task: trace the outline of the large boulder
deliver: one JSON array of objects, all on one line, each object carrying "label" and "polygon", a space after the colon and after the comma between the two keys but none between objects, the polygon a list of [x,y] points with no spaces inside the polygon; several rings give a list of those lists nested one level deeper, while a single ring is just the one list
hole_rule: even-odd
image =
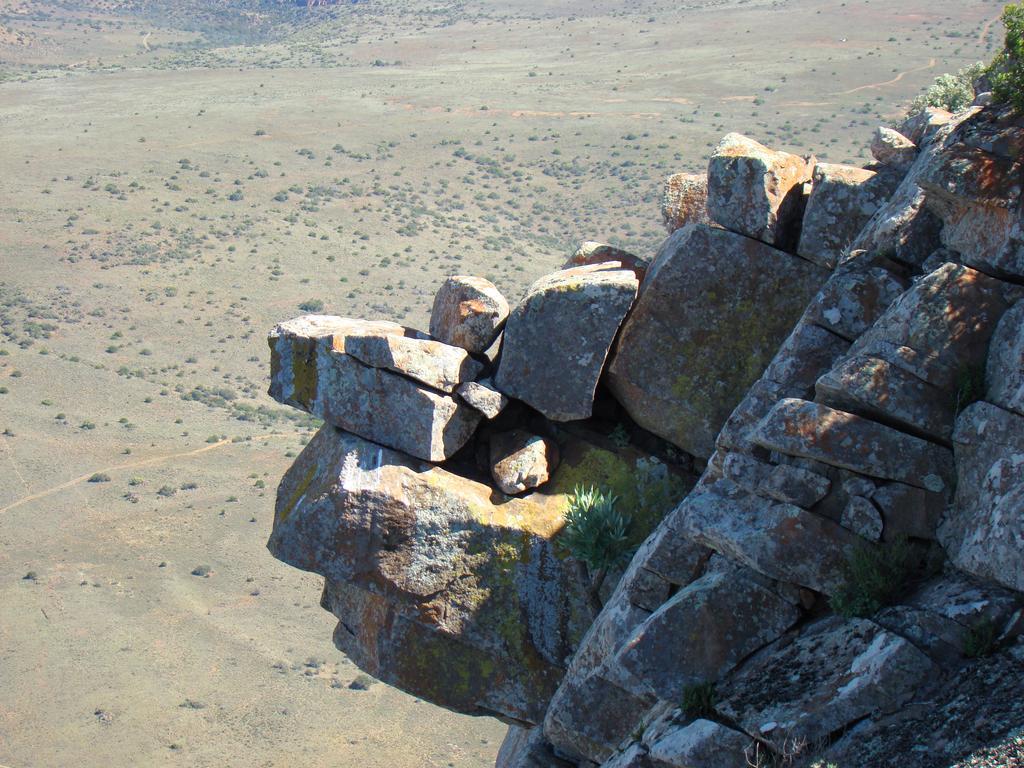
[{"label": "large boulder", "polygon": [[447,278],[435,296],[430,322],[430,334],[435,338],[473,353],[483,353],[495,340],[509,313],[509,304],[493,283],[480,277],[458,275]]},{"label": "large boulder", "polygon": [[818,163],[814,168],[811,194],[807,202],[797,253],[804,258],[830,269],[836,266],[847,249],[871,217],[892,195],[901,179],[898,175],[888,172],[878,173],[852,166]]},{"label": "large boulder", "polygon": [[1019,280],[1024,277],[1024,207],[1021,178],[1024,173],[1024,119],[992,110],[985,110],[970,117],[959,125],[942,151],[935,156],[922,173],[919,182],[925,193],[928,207],[943,220],[942,243],[961,254],[964,263],[991,274],[1004,275]]},{"label": "large boulder", "polygon": [[1019,591],[1024,591],[1024,417],[984,402],[978,402],[967,408],[957,419],[954,441],[957,463],[958,481],[954,503],[948,510],[938,532],[939,539],[953,562],[964,571],[998,582]]},{"label": "large boulder", "polygon": [[706,459],[714,450],[714,440],[729,414],[764,370],[827,275],[827,270],[740,235],[701,225],[691,225],[677,231],[663,245],[649,271],[634,308],[623,327],[608,368],[607,382],[610,390],[638,424],[692,454]]},{"label": "large boulder", "polygon": [[268,546],[275,558],[326,577],[325,606],[340,618],[334,642],[362,668],[378,678],[442,706],[472,714],[492,714],[536,725],[563,674],[565,663],[590,621],[576,565],[556,550],[555,536],[563,524],[564,495],[494,500],[491,487],[419,461],[326,425],[312,439],[286,474],[278,490],[273,533]]},{"label": "large boulder", "polygon": [[811,179],[812,165],[799,156],[769,149],[756,141],[736,133],[730,133],[721,140],[710,159],[708,172],[707,211],[713,221],[732,231],[784,249],[795,247],[804,206],[803,185]]},{"label": "large boulder", "polygon": [[[370,367],[346,351],[346,339],[378,338],[382,349],[389,349],[389,339],[398,344],[415,341],[416,333],[394,323],[361,321],[329,316],[310,315],[278,324],[267,337],[271,348],[271,375],[270,396],[284,404],[291,405],[365,438],[429,461],[443,461],[462,448],[471,437],[480,420],[480,414],[451,395],[418,382],[387,368]],[[456,374],[453,370],[444,371],[443,362],[430,373],[430,358],[413,356],[422,378],[438,379]]]},{"label": "large boulder", "polygon": [[663,222],[669,234],[690,223],[709,224],[710,220],[707,211],[707,174],[677,173],[666,178],[664,182],[661,206],[661,211]]},{"label": "large boulder", "polygon": [[632,270],[623,269],[617,261],[557,271],[536,281],[510,315],[506,325],[501,359],[495,381],[496,386],[506,395],[522,400],[553,421],[583,420],[591,415],[596,388],[609,350],[618,330],[636,295],[638,283]]}]

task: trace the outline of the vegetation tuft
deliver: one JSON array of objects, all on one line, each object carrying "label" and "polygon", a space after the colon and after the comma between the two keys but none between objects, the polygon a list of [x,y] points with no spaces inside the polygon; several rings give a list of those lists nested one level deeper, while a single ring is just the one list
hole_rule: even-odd
[{"label": "vegetation tuft", "polygon": [[716,701],[715,682],[705,682],[705,683],[690,685],[684,688],[682,699],[682,708],[687,717],[706,717],[712,714]]},{"label": "vegetation tuft", "polygon": [[844,567],[844,582],[830,600],[832,609],[846,618],[869,617],[885,606],[892,603],[904,589],[916,565],[916,559],[913,549],[905,538],[898,538],[889,543],[874,545],[864,543],[854,549]]},{"label": "vegetation tuft", "polygon": [[985,617],[968,629],[964,636],[964,655],[970,658],[982,658],[990,655],[996,649],[998,631],[995,623],[989,618]]},{"label": "vegetation tuft", "polygon": [[616,509],[617,497],[600,488],[577,486],[569,498],[568,508],[564,513],[566,524],[562,534],[562,542],[573,558],[585,564],[593,572],[605,570],[622,560],[628,551],[628,532],[630,518]]},{"label": "vegetation tuft", "polygon": [[936,78],[931,86],[911,103],[909,115],[914,116],[929,107],[943,109],[955,113],[969,106],[975,97],[973,82],[987,70],[981,61],[953,73],[946,73]]},{"label": "vegetation tuft", "polygon": [[588,600],[596,613],[602,606],[599,593],[610,568],[626,559],[630,549],[628,538],[631,517],[616,509],[617,498],[605,489],[577,486],[569,498],[568,506],[564,514],[566,524],[562,532],[562,543],[572,557],[579,562],[588,584]]},{"label": "vegetation tuft", "polygon": [[1003,12],[1002,20],[1006,30],[1004,50],[997,56],[988,72],[992,87],[993,96],[996,102],[1010,104],[1017,112],[1024,112],[1024,4],[1017,3],[1006,6]]},{"label": "vegetation tuft", "polygon": [[957,373],[956,384],[953,401],[954,414],[958,415],[971,404],[984,397],[985,389],[985,366],[983,364],[962,367]]}]

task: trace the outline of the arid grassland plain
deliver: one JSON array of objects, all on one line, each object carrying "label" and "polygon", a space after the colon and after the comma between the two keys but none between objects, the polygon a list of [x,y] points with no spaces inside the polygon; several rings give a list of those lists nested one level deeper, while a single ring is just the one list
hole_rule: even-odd
[{"label": "arid grassland plain", "polygon": [[736,130],[773,146],[838,162],[865,163],[872,129],[899,118],[909,101],[938,75],[991,57],[1001,40],[1000,3],[989,0],[634,0],[615,2],[367,0],[316,8],[264,1],[0,0],[0,764],[12,766],[457,766],[491,766],[506,727],[495,720],[454,715],[368,679],[328,642],[331,620],[312,600],[316,579],[276,563],[265,550],[276,482],[317,425],[267,398],[267,329],[306,311],[398,320],[425,329],[434,291],[448,273],[481,274],[512,297],[563,261],[578,239],[601,240],[650,257],[664,234],[658,212],[661,178],[678,170],[699,170],[721,135]]}]

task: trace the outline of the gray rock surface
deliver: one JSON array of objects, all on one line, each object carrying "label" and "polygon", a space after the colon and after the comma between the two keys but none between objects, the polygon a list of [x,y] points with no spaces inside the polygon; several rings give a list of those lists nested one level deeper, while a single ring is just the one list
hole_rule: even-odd
[{"label": "gray rock surface", "polygon": [[713,221],[732,231],[784,249],[794,246],[799,233],[800,220],[803,210],[803,185],[811,179],[812,165],[797,155],[772,150],[751,139],[736,133],[730,133],[722,139],[710,158],[708,170],[707,212]]},{"label": "gray rock surface", "polygon": [[869,715],[894,712],[913,696],[932,671],[934,665],[927,656],[907,641],[865,620],[826,619],[763,650],[750,659],[738,673],[721,685],[719,709],[750,733],[770,742],[778,749],[801,742],[812,743],[825,739]]},{"label": "gray rock surface", "polygon": [[676,232],[663,245],[651,267],[634,308],[623,328],[608,367],[608,387],[637,423],[692,454],[706,459],[713,451],[714,439],[731,411],[762,372],[795,323],[809,299],[828,275],[825,270],[741,235],[692,224]]},{"label": "gray rock surface", "polygon": [[279,402],[299,408],[358,435],[425,460],[441,461],[451,456],[470,439],[480,419],[479,414],[450,395],[420,384],[389,370],[369,367],[345,352],[345,340],[350,336],[403,337],[408,331],[394,323],[375,323],[328,316],[305,316],[277,325],[267,338],[271,348],[271,376],[270,395]]},{"label": "gray rock surface", "polygon": [[1019,301],[1003,315],[991,340],[985,376],[987,388],[987,399],[1005,409],[1024,415],[1024,301]]},{"label": "gray rock surface", "polygon": [[446,279],[435,296],[430,322],[430,336],[473,353],[484,353],[497,336],[509,313],[509,304],[492,282],[480,277],[457,275]]},{"label": "gray rock surface", "polygon": [[958,481],[954,503],[947,513],[939,529],[939,539],[953,562],[964,571],[1024,592],[1024,417],[983,402],[977,402],[966,409],[957,420],[954,442],[957,459]]},{"label": "gray rock surface", "polygon": [[524,401],[553,421],[583,420],[591,415],[595,391],[609,350],[617,332],[636,295],[638,283],[633,272],[612,263],[578,267],[553,273],[535,282],[512,312],[506,325],[502,355],[495,381],[496,386],[507,395]]},{"label": "gray rock surface", "polygon": [[807,201],[797,253],[802,257],[830,269],[835,267],[868,220],[892,195],[901,179],[898,174],[887,172],[878,173],[852,166],[819,163],[814,167],[811,193]]},{"label": "gray rock surface", "polygon": [[757,428],[754,440],[763,447],[790,455],[813,459],[834,466],[856,471],[872,477],[895,480],[937,492],[952,486],[953,463],[951,453],[942,447],[858,416],[822,405],[794,399],[784,399],[777,403]]},{"label": "gray rock surface", "polygon": [[615,662],[659,698],[670,701],[681,701],[685,690],[690,686],[716,681],[752,652],[776,639],[798,619],[799,613],[795,607],[739,570],[731,573],[709,573],[680,590],[640,625],[617,652]]}]

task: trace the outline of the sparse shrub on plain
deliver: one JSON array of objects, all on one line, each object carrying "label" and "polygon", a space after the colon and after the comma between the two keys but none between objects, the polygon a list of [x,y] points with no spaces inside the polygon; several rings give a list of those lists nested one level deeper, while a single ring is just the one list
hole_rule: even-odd
[{"label": "sparse shrub on plain", "polygon": [[1017,112],[1024,112],[1024,4],[1018,3],[1006,6],[1003,12],[1002,19],[1006,31],[1004,50],[997,56],[988,72],[992,86],[993,96],[996,102],[1010,104]]},{"label": "sparse shrub on plain", "polygon": [[846,618],[871,616],[883,607],[892,603],[898,595],[904,591],[916,564],[915,552],[905,538],[897,538],[891,542],[873,545],[866,542],[854,549],[844,567],[844,582],[830,601],[832,609]]},{"label": "sparse shrub on plain", "polygon": [[103,473],[95,473],[88,478],[88,483],[104,483],[111,481],[110,475]]},{"label": "sparse shrub on plain", "polygon": [[298,305],[299,309],[304,312],[309,312],[314,313],[321,312],[324,308],[324,302],[317,299],[311,299],[303,302]]}]

